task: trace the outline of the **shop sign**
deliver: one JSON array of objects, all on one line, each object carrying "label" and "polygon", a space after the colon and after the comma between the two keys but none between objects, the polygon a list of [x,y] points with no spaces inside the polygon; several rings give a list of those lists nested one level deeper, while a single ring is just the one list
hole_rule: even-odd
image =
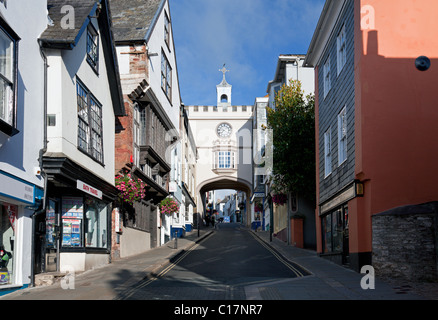
[{"label": "shop sign", "polygon": [[264,192],[254,192],[252,198],[251,197],[251,202],[253,202],[255,198],[262,198],[266,195],[265,194]]},{"label": "shop sign", "polygon": [[30,204],[34,204],[34,194],[35,190],[34,186],[20,181],[16,179],[11,176],[0,173],[0,194],[7,196],[26,203]]},{"label": "shop sign", "polygon": [[77,189],[78,189],[99,199],[102,199],[102,191],[95,188],[79,180],[77,180]]}]

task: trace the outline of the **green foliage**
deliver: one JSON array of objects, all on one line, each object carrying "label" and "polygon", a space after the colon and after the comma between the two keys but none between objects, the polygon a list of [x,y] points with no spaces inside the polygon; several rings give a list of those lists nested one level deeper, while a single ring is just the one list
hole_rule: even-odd
[{"label": "green foliage", "polygon": [[267,108],[267,112],[268,128],[273,130],[273,166],[274,182],[277,180],[283,191],[299,194],[310,200],[315,200],[315,121],[314,108],[315,102],[313,94],[305,97],[301,87],[301,82],[291,80],[289,85],[284,85],[278,93],[275,99],[275,109]]}]

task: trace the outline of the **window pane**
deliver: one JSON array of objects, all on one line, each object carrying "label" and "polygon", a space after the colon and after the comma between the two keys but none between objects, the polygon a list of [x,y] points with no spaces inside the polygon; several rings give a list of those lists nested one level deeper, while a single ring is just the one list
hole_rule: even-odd
[{"label": "window pane", "polygon": [[337,210],[337,211],[333,213],[332,221],[333,235],[333,251],[336,252],[342,252],[343,244],[343,217],[342,212],[341,210]]},{"label": "window pane", "polygon": [[0,29],[0,71],[1,75],[11,82],[13,82],[13,41]]},{"label": "window pane", "polygon": [[101,115],[102,111],[100,106],[92,99],[91,100],[91,121],[92,121],[91,125],[93,130],[100,135],[102,133],[102,129],[101,124],[102,126]]},{"label": "window pane", "polygon": [[14,43],[0,28],[0,75],[1,73],[0,82],[0,119],[1,119],[12,126],[13,124],[13,51]]},{"label": "window pane", "polygon": [[232,160],[231,157],[231,152],[227,152],[221,151],[220,150],[218,158],[219,162],[219,168],[226,169],[230,169],[231,167]]},{"label": "window pane", "polygon": [[88,124],[88,111],[87,94],[86,90],[82,87],[80,83],[78,81],[77,86],[77,96],[78,114],[83,121],[87,124]]},{"label": "window pane", "polygon": [[1,119],[10,125],[13,125],[13,94],[12,85],[8,82],[3,79],[4,78],[0,78],[0,119]]},{"label": "window pane", "polygon": [[97,133],[93,131],[92,136],[92,156],[97,160],[101,162],[103,161],[102,146],[101,136],[97,134]]},{"label": "window pane", "polygon": [[80,118],[79,117],[78,134],[78,147],[84,151],[88,152],[88,147],[89,143],[88,139],[89,135],[88,130],[89,129],[87,124]]},{"label": "window pane", "polygon": [[107,236],[108,232],[107,227],[107,207],[105,203],[93,199],[87,198],[86,225],[86,247],[103,248],[107,248]]},{"label": "window pane", "polygon": [[332,215],[327,215],[327,216],[323,218],[323,226],[324,248],[324,253],[328,253],[332,252]]},{"label": "window pane", "polygon": [[[63,197],[62,202],[62,207],[61,211],[62,217],[62,247],[76,247],[83,246],[82,237],[82,229],[83,207],[83,197]],[[52,201],[50,211],[50,215],[51,223],[54,223],[55,217],[55,212],[56,208],[54,203]],[[55,241],[53,241],[53,245],[55,245]]]},{"label": "window pane", "polygon": [[146,145],[146,109],[144,108],[143,107],[140,111],[140,145]]},{"label": "window pane", "polygon": [[98,59],[98,36],[94,34],[93,34],[91,30],[88,30],[87,43],[87,50],[88,60],[92,65],[95,69],[97,67]]}]

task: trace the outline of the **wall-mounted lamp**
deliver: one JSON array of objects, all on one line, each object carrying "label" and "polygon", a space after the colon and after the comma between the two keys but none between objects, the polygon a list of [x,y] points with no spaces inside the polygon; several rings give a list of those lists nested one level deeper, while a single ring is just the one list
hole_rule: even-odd
[{"label": "wall-mounted lamp", "polygon": [[358,180],[356,180],[355,183],[355,193],[356,197],[363,197],[364,195],[364,186],[363,182],[362,182]]}]

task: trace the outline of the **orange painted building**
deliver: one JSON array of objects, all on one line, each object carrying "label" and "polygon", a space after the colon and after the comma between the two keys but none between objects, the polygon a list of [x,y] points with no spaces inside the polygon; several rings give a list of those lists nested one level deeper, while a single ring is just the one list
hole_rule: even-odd
[{"label": "orange painted building", "polygon": [[[350,264],[353,269],[360,270],[361,265],[372,264],[373,248],[372,217],[394,208],[438,201],[438,189],[435,182],[438,176],[438,2],[434,0],[327,0],[306,57],[305,65],[315,67],[317,186],[317,252],[340,263]],[[416,61],[425,63],[417,69]],[[429,58],[424,60],[416,59],[422,56]]]}]

